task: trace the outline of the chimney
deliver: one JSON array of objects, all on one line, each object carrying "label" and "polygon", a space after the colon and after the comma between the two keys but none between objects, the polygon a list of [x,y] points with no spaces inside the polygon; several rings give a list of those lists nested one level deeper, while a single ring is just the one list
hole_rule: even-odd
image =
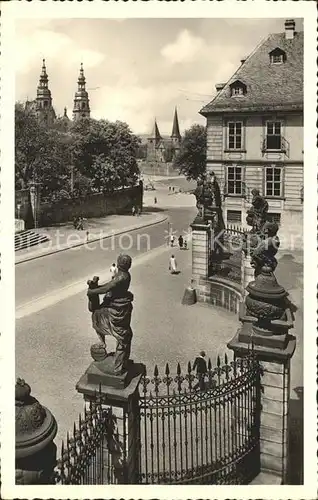
[{"label": "chimney", "polygon": [[240,60],[242,66],[244,64],[247,58],[248,57],[245,57]]},{"label": "chimney", "polygon": [[289,19],[285,21],[285,38],[290,40],[294,38],[295,30],[295,22],[293,19]]},{"label": "chimney", "polygon": [[215,87],[218,93],[220,91],[225,87],[226,83],[217,83],[215,86]]}]

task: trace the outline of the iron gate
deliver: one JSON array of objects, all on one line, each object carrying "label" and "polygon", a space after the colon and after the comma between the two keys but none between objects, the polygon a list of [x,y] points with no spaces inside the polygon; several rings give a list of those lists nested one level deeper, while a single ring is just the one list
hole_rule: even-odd
[{"label": "iron gate", "polygon": [[218,356],[217,365],[214,369],[209,359],[207,373],[201,377],[193,374],[189,362],[187,373],[183,375],[178,363],[175,377],[171,375],[168,363],[163,377],[160,376],[156,365],[153,377],[144,376],[140,390],[140,408],[141,430],[139,483],[144,484],[248,484],[260,471],[259,434],[259,365],[253,357],[238,359],[229,363],[226,354],[223,366]]}]

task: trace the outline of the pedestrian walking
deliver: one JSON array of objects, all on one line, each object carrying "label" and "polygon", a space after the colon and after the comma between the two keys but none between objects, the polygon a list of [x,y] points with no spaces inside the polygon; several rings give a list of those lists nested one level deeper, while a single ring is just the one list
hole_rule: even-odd
[{"label": "pedestrian walking", "polygon": [[136,210],[135,206],[132,206],[132,215],[135,216]]},{"label": "pedestrian walking", "polygon": [[183,243],[183,247],[186,251],[187,249],[187,242],[186,238],[184,238]]},{"label": "pedestrian walking", "polygon": [[171,192],[171,186],[169,186],[169,192]]},{"label": "pedestrian walking", "polygon": [[169,261],[169,270],[171,274],[177,274],[177,263],[175,258],[174,255],[172,255]]},{"label": "pedestrian walking", "polygon": [[180,251],[183,247],[183,238],[181,234],[178,239],[178,240]]},{"label": "pedestrian walking", "polygon": [[113,279],[117,273],[117,267],[115,263],[113,263],[110,268],[111,279]]},{"label": "pedestrian walking", "polygon": [[175,189],[173,186],[172,189],[173,193]]},{"label": "pedestrian walking", "polygon": [[193,370],[197,369],[196,370],[196,372],[198,379],[198,383],[193,387],[195,391],[199,386],[200,391],[201,390],[205,390],[205,382],[204,378],[206,373],[207,373],[207,364],[205,359],[206,353],[205,355],[205,351],[200,351],[199,356],[197,356],[194,362],[193,366]]},{"label": "pedestrian walking", "polygon": [[86,242],[90,241],[89,240],[89,232],[87,229],[86,234]]},{"label": "pedestrian walking", "polygon": [[174,235],[171,234],[170,239],[170,246],[173,247],[174,246],[174,242],[175,238]]},{"label": "pedestrian walking", "polygon": [[154,197],[154,204],[157,204],[157,197]]}]

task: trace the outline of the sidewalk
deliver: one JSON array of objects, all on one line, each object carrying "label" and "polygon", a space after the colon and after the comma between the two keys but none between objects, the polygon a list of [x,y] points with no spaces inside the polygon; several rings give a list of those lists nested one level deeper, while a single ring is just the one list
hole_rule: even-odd
[{"label": "sidewalk", "polygon": [[164,221],[169,217],[165,214],[145,211],[141,216],[123,215],[112,215],[100,218],[93,218],[84,220],[84,229],[79,231],[74,229],[73,224],[70,222],[51,227],[35,229],[38,234],[42,234],[48,237],[49,241],[36,246],[17,251],[15,254],[15,263],[17,264],[38,258],[39,257],[66,250],[72,247],[76,247],[84,244],[131,231],[159,223]]}]

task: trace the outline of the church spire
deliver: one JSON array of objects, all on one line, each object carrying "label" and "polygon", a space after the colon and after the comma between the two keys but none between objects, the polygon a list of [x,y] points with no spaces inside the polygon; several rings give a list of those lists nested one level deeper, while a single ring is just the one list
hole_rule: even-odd
[{"label": "church spire", "polygon": [[81,118],[90,118],[90,111],[88,94],[86,90],[86,81],[83,67],[83,63],[81,63],[79,75],[78,80],[78,89],[75,93],[73,113],[73,118],[75,122]]},{"label": "church spire", "polygon": [[172,132],[171,137],[171,138],[180,142],[181,138],[178,119],[177,109],[175,106],[175,111],[174,115]]},{"label": "church spire", "polygon": [[155,140],[156,143],[160,141],[161,139],[161,137],[157,123],[156,119],[155,117],[154,125],[151,136],[150,138]]},{"label": "church spire", "polygon": [[37,89],[36,106],[36,112],[39,120],[47,125],[51,125],[55,118],[55,113],[52,105],[52,101],[51,92],[48,87],[48,76],[46,68],[45,59],[42,59],[42,68]]}]

